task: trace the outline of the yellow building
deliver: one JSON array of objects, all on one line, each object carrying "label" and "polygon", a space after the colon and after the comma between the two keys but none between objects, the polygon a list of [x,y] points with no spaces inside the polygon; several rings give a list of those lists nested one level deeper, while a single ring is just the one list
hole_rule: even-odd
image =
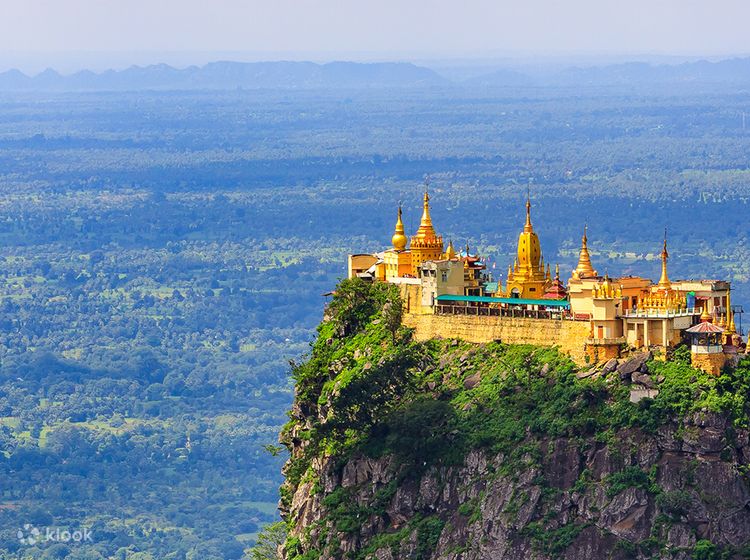
[{"label": "yellow building", "polygon": [[[654,348],[662,350],[662,355],[691,335],[690,328],[708,316],[718,335],[715,344],[742,345],[742,339],[737,335],[728,282],[715,280],[671,280],[668,273],[669,254],[665,235],[661,253],[661,274],[658,282],[635,276],[616,277],[600,276],[592,264],[588,244],[588,229],[584,226],[578,262],[565,289],[556,271],[554,281],[550,276],[549,265],[545,266],[539,238],[532,225],[530,199],[526,200],[526,221],[518,239],[516,259],[509,269],[505,288],[490,279],[480,258],[469,251],[458,253],[451,242],[443,251],[443,238],[436,233],[430,214],[430,194],[425,191],[420,226],[410,241],[406,236],[400,205],[390,248],[378,253],[349,255],[349,276],[388,282],[399,286],[407,316],[416,317],[413,325],[424,325],[425,331],[418,336],[445,333],[478,341],[500,336],[511,341],[532,335],[548,321],[549,345],[560,344],[590,364],[619,356],[623,348]],[[720,350],[699,347],[693,354],[715,354]],[[438,323],[426,324],[430,321],[446,321],[445,329]],[[490,323],[501,330],[487,330]]]},{"label": "yellow building", "polygon": [[387,282],[402,283],[407,279],[419,279],[422,263],[455,258],[455,252],[451,244],[444,254],[443,249],[443,238],[436,233],[430,214],[429,201],[429,193],[425,190],[423,201],[423,211],[419,227],[417,231],[410,241],[406,236],[402,216],[402,207],[398,207],[397,220],[391,240],[391,247],[381,253],[348,255],[348,278],[359,276]]},{"label": "yellow building", "polygon": [[532,226],[530,214],[531,206],[529,198],[527,198],[526,207],[526,220],[523,230],[519,236],[516,259],[513,266],[509,266],[506,288],[506,296],[518,298],[539,299],[543,296],[547,288],[551,283],[549,267],[545,270],[543,258],[539,239]]},{"label": "yellow building", "polygon": [[410,247],[411,257],[411,276],[418,277],[422,263],[442,259],[444,255],[443,250],[443,241],[442,236],[438,236],[433,226],[429,209],[429,194],[425,189],[423,207],[423,213],[421,218],[420,225],[416,233],[411,239]]},{"label": "yellow building", "polygon": [[379,260],[376,254],[353,254],[348,256],[347,264],[348,272],[348,278],[362,277],[368,275],[369,271],[378,265]]}]

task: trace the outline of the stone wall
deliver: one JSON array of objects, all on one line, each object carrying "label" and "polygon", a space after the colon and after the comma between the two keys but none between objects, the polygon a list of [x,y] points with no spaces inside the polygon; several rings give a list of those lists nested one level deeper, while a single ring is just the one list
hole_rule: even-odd
[{"label": "stone wall", "polygon": [[609,345],[587,345],[586,349],[586,353],[589,357],[589,363],[605,362],[613,358],[618,358],[620,354],[619,349],[620,351],[619,345],[607,344]]},{"label": "stone wall", "polygon": [[707,373],[715,375],[719,375],[726,362],[726,357],[724,353],[701,353],[691,352],[691,365],[696,368],[704,371]]},{"label": "stone wall", "polygon": [[544,346],[557,346],[562,352],[567,354],[577,363],[581,365],[586,364],[586,354],[585,341],[590,335],[590,325],[588,321],[517,318],[493,316],[433,315],[420,315],[407,312],[404,316],[404,325],[415,329],[415,338],[421,341],[433,338],[455,338],[474,343],[483,343],[495,340],[510,344],[530,344]]}]

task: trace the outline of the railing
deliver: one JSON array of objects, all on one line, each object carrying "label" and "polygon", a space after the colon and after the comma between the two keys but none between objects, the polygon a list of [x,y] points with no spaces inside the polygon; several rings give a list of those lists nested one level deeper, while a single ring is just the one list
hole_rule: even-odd
[{"label": "railing", "polygon": [[631,317],[636,318],[670,318],[677,317],[692,316],[701,313],[694,308],[690,308],[677,311],[654,309],[637,310],[630,309],[626,310],[622,316],[627,318]]},{"label": "railing", "polygon": [[720,344],[692,344],[691,347],[691,351],[695,353],[701,354],[712,353],[719,353],[723,352],[724,347]]},{"label": "railing", "polygon": [[501,317],[520,318],[549,319],[574,319],[563,311],[537,310],[510,308],[486,307],[475,306],[437,304],[434,308],[435,315],[444,315],[489,316]]},{"label": "railing", "polygon": [[627,341],[625,337],[616,337],[614,338],[591,338],[587,339],[586,343],[590,345],[596,346],[611,345],[618,345],[623,344]]}]

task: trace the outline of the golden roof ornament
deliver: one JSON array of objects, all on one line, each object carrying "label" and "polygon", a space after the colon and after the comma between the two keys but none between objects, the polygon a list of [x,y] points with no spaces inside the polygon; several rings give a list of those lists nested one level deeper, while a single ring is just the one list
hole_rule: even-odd
[{"label": "golden roof ornament", "polygon": [[734,313],[731,306],[731,290],[727,294],[727,330],[729,334],[734,334],[736,331],[736,327],[734,319]]},{"label": "golden roof ornament", "polygon": [[531,223],[530,212],[531,207],[529,194],[527,194],[526,209],[526,221],[523,230],[519,235],[514,271],[518,276],[517,280],[525,282],[533,281],[536,282],[543,282],[546,280],[540,243],[537,235],[534,231]]},{"label": "golden roof ornament", "polygon": [[668,277],[667,270],[667,261],[669,257],[669,254],[667,250],[667,231],[665,227],[663,249],[661,255],[662,265],[662,269],[661,276],[659,281],[658,286],[661,289],[667,290],[671,288],[671,283]]},{"label": "golden roof ornament", "polygon": [[456,253],[454,247],[452,243],[452,240],[450,240],[445,254],[445,258],[448,260],[452,260],[456,258]]},{"label": "golden roof ornament", "polygon": [[577,278],[597,277],[597,271],[593,267],[591,263],[590,256],[587,245],[587,224],[584,225],[584,230],[578,264],[576,268],[573,272],[573,276]]},{"label": "golden roof ornament", "polygon": [[426,180],[423,201],[423,213],[421,218],[420,225],[416,233],[412,239],[412,243],[416,240],[418,246],[424,246],[421,244],[437,244],[438,242],[442,245],[442,240],[438,238],[431,220],[429,204],[430,198],[428,190],[429,182]]},{"label": "golden roof ornament", "polygon": [[392,237],[392,243],[394,250],[399,251],[405,251],[407,243],[407,238],[405,234],[404,225],[402,219],[402,208],[400,203],[399,203],[397,216],[397,220],[394,233]]}]

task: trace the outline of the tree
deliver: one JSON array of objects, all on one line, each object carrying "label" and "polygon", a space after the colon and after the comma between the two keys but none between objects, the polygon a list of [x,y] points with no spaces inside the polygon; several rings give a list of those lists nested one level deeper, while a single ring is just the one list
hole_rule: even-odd
[{"label": "tree", "polygon": [[399,297],[392,297],[383,306],[382,314],[385,328],[391,333],[393,343],[395,343],[398,330],[401,326],[403,314],[403,305],[402,305]]},{"label": "tree", "polygon": [[250,560],[279,560],[280,558],[278,551],[279,547],[283,545],[287,537],[287,527],[285,521],[281,521],[267,525],[259,534],[256,545],[250,550],[249,557]]}]

